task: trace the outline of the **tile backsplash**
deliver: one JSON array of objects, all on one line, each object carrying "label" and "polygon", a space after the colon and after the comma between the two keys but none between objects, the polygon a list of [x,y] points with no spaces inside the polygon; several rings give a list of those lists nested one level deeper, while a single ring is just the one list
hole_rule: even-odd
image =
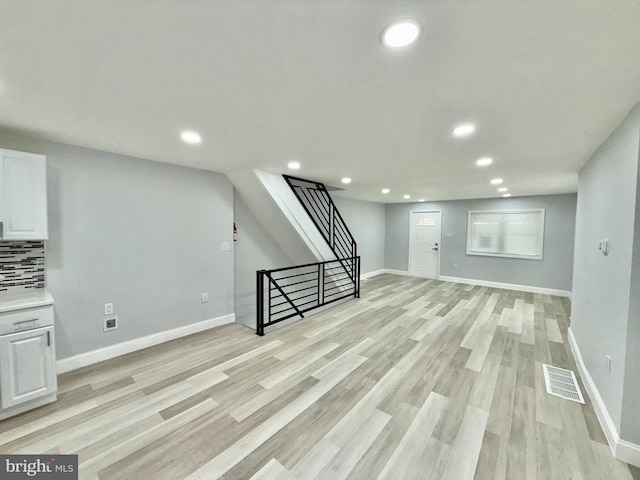
[{"label": "tile backsplash", "polygon": [[22,290],[26,288],[44,288],[45,284],[45,241],[0,241],[0,292]]}]

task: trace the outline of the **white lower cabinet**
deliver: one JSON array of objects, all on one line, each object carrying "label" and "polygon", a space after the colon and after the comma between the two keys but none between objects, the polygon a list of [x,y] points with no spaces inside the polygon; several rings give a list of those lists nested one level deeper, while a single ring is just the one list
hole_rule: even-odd
[{"label": "white lower cabinet", "polygon": [[5,409],[57,392],[57,383],[55,367],[55,347],[53,326],[47,326],[4,335],[0,335],[0,408]]}]

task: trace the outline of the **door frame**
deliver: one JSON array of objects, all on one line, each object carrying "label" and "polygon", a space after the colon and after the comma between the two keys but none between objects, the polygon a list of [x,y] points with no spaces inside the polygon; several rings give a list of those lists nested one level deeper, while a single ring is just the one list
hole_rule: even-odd
[{"label": "door frame", "polygon": [[409,227],[408,250],[408,268],[407,270],[410,275],[422,278],[430,278],[417,275],[410,272],[412,256],[412,232],[414,228],[413,222],[411,220],[413,213],[438,213],[440,216],[440,235],[438,239],[437,269],[435,280],[439,280],[440,276],[440,262],[441,258],[442,236],[442,209],[434,209],[422,208],[420,209],[410,210],[409,215]]}]

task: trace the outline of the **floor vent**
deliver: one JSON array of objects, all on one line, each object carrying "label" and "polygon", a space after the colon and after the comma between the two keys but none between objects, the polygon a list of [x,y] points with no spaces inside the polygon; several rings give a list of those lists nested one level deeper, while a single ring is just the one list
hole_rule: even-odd
[{"label": "floor vent", "polygon": [[543,368],[547,392],[552,395],[576,402],[584,404],[584,398],[580,389],[575,375],[573,371],[560,368],[544,364]]}]

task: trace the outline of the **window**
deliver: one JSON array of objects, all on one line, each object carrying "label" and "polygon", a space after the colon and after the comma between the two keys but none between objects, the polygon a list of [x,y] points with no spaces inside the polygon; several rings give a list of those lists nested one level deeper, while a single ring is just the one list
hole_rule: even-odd
[{"label": "window", "polygon": [[532,259],[542,259],[543,249],[545,209],[536,209],[534,210],[483,211],[469,211],[468,216],[467,245],[467,254]]},{"label": "window", "polygon": [[433,218],[427,217],[422,217],[418,220],[417,225],[418,226],[435,226],[435,222]]}]

